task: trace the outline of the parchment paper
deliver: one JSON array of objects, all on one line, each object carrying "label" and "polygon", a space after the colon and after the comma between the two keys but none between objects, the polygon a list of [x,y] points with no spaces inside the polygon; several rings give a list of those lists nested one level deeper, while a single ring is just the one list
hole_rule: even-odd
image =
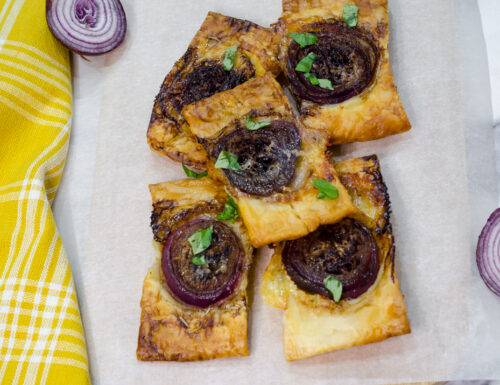
[{"label": "parchment paper", "polygon": [[473,378],[500,378],[500,330],[498,326],[500,301],[485,289],[475,269],[473,251],[480,227],[493,207],[489,197],[495,195],[492,168],[482,167],[483,162],[491,162],[493,143],[469,128],[476,113],[466,88],[474,85],[459,82],[474,55],[465,66],[459,63],[466,52],[458,49],[463,20],[456,16],[458,7],[465,6],[465,19],[474,16],[466,13],[476,8],[472,2],[447,0],[390,1],[391,62],[398,89],[413,127],[411,132],[377,141],[339,147],[339,158],[378,153],[391,198],[393,211],[392,221],[397,245],[397,270],[413,333],[374,344],[347,349],[288,364],[282,354],[282,311],[265,305],[259,296],[260,277],[268,262],[269,252],[263,249],[257,257],[249,291],[251,308],[249,332],[251,356],[192,363],[139,363],[135,355],[139,323],[142,282],[153,259],[152,234],[149,225],[151,203],[147,184],[184,177],[180,165],[149,151],[145,136],[154,98],[165,75],[182,54],[209,10],[252,20],[264,26],[275,21],[281,10],[280,0],[254,0],[250,2],[231,0],[162,0],[124,1],[129,23],[128,35],[122,47],[107,57],[103,75],[103,90],[87,251],[82,274],[84,293],[82,306],[94,384],[298,384],[302,383],[357,384],[376,384]]}]

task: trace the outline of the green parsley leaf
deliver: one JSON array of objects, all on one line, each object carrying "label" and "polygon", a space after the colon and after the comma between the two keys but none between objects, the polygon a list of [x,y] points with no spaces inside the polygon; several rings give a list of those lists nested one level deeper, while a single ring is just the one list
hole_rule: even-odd
[{"label": "green parsley leaf", "polygon": [[254,131],[252,130],[257,130],[264,127],[269,126],[271,123],[268,121],[255,122],[249,115],[246,115],[246,128],[249,130]]},{"label": "green parsley leaf", "polygon": [[336,278],[332,276],[329,276],[325,278],[323,282],[326,289],[331,293],[333,298],[335,302],[339,302],[341,298],[342,294],[342,282]]},{"label": "green parsley leaf", "polygon": [[302,59],[300,60],[295,69],[297,71],[306,73],[310,72],[311,69],[315,59],[317,58],[317,54],[313,53],[310,53]]},{"label": "green parsley leaf", "polygon": [[217,216],[218,221],[219,220],[230,220],[234,223],[236,218],[238,218],[239,214],[238,206],[232,197],[228,195],[228,198],[226,204],[225,204],[223,212]]},{"label": "green parsley leaf", "polygon": [[196,178],[196,179],[204,177],[208,174],[207,171],[205,171],[201,173],[197,173],[189,169],[185,166],[184,162],[182,162],[182,166],[185,173],[188,177]]},{"label": "green parsley leaf", "polygon": [[343,13],[342,17],[344,21],[347,25],[351,27],[355,27],[358,23],[358,15],[359,7],[355,5],[344,4],[343,9]]},{"label": "green parsley leaf", "polygon": [[225,56],[223,62],[223,66],[225,71],[230,71],[233,67],[236,54],[238,47],[237,45],[234,45],[230,47],[225,51]]},{"label": "green parsley leaf", "polygon": [[304,74],[304,77],[313,85],[319,85],[319,81],[317,77],[313,74],[309,72],[308,72]]},{"label": "green parsley leaf", "polygon": [[329,182],[325,180],[319,179],[313,179],[313,185],[320,191],[316,198],[321,199],[329,199],[327,200],[337,199],[339,194],[338,189]]},{"label": "green parsley leaf", "polygon": [[311,33],[295,33],[291,32],[293,33],[288,33],[288,34],[293,40],[299,44],[301,48],[303,48],[307,46],[316,44],[318,41],[318,37],[315,35]]},{"label": "green parsley leaf", "polygon": [[188,238],[188,242],[190,243],[192,250],[195,255],[200,253],[207,249],[210,245],[212,240],[213,226],[203,229],[197,230]]},{"label": "green parsley leaf", "polygon": [[318,79],[319,86],[324,89],[333,90],[333,86],[331,81],[328,79]]},{"label": "green parsley leaf", "polygon": [[201,266],[206,264],[205,256],[203,255],[199,255],[201,256],[196,256],[192,258],[191,262],[195,265],[197,266]]},{"label": "green parsley leaf", "polygon": [[214,166],[216,168],[226,169],[239,171],[241,168],[239,164],[236,156],[230,153],[225,151],[221,151],[216,162]]}]

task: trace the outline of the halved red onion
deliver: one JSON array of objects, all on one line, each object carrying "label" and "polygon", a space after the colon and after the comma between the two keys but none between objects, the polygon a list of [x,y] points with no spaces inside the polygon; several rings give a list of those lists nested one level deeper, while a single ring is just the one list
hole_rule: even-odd
[{"label": "halved red onion", "polygon": [[476,260],[481,277],[489,289],[498,296],[500,296],[500,207],[491,214],[481,232],[478,241],[476,252]]},{"label": "halved red onion", "polygon": [[97,55],[109,52],[121,44],[125,35],[127,27],[125,12],[119,0],[46,0],[46,15],[48,26],[56,38],[63,44],[71,50],[81,55]]}]

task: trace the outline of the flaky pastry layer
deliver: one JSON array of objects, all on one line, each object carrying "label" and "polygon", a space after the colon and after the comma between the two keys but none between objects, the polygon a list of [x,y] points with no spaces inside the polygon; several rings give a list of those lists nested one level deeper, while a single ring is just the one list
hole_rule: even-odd
[{"label": "flaky pastry layer", "polygon": [[[347,3],[359,6],[358,26],[369,32],[374,39],[379,51],[379,65],[372,82],[362,93],[341,103],[321,105],[304,99],[297,98],[301,121],[306,127],[323,130],[327,134],[329,144],[339,144],[377,139],[409,130],[411,126],[403,107],[394,82],[389,61],[388,42],[389,34],[387,0],[354,0]],[[288,48],[292,40],[286,34],[290,32],[305,32],[312,23],[324,21],[342,20],[343,7],[346,1],[342,0],[283,0],[283,14],[275,26],[277,31],[281,34],[280,53],[280,59],[282,66],[286,66]]]},{"label": "flaky pastry layer", "polygon": [[[155,250],[155,262],[149,270],[144,282],[141,304],[142,309],[137,352],[138,359],[144,361],[183,361],[204,360],[232,356],[245,356],[249,354],[247,339],[247,302],[246,289],[248,281],[248,270],[252,259],[253,249],[241,220],[235,222],[223,221],[240,239],[245,255],[244,269],[237,287],[232,295],[221,302],[205,308],[199,308],[182,303],[173,296],[168,289],[161,267],[162,243],[154,242]],[[218,212],[222,211],[226,195],[223,189],[209,178],[201,178],[162,183],[150,186],[154,208],[161,208],[159,215],[167,233],[196,217],[215,220]]]},{"label": "flaky pastry layer", "polygon": [[379,248],[380,268],[377,279],[370,289],[356,299],[342,300],[338,303],[317,294],[310,294],[298,288],[287,273],[281,259],[284,243],[278,244],[262,279],[261,294],[266,303],[285,310],[284,327],[284,355],[287,360],[297,360],[330,351],[378,341],[394,336],[409,333],[410,328],[403,299],[394,268],[394,243],[389,219],[390,209],[389,197],[381,176],[377,156],[349,159],[335,164],[338,175],[361,213],[351,216],[363,222],[371,231]]},{"label": "flaky pastry layer", "polygon": [[[269,73],[251,80],[231,90],[226,91],[184,107],[183,114],[193,132],[205,146],[208,156],[208,171],[211,176],[225,185],[227,191],[237,202],[253,246],[257,247],[274,242],[301,237],[316,229],[320,225],[334,222],[357,211],[351,201],[347,192],[340,182],[333,167],[329,163],[324,153],[326,141],[318,131],[301,129],[300,123],[296,121],[292,108],[280,85]],[[257,118],[271,120],[277,119],[293,121],[299,128],[302,142],[294,179],[282,192],[263,197],[247,194],[231,186],[223,170],[214,167],[215,160],[211,154],[212,145],[222,137],[238,130],[246,130],[245,119],[247,115]],[[317,199],[318,191],[311,182],[314,178],[328,180],[338,189],[339,195],[337,199],[329,200]]]},{"label": "flaky pastry layer", "polygon": [[253,67],[256,77],[268,71],[276,75],[281,71],[277,59],[278,48],[275,33],[270,29],[261,27],[251,22],[223,15],[213,12],[209,12],[205,20],[188,47],[187,51],[176,63],[163,82],[160,92],[156,97],[147,134],[148,142],[152,150],[198,169],[205,169],[206,156],[201,145],[197,143],[190,131],[189,127],[175,107],[170,92],[174,87],[178,87],[188,74],[208,61],[215,63],[221,61],[227,48],[233,45],[238,45],[238,52],[234,64],[236,69],[242,66],[249,61]]}]

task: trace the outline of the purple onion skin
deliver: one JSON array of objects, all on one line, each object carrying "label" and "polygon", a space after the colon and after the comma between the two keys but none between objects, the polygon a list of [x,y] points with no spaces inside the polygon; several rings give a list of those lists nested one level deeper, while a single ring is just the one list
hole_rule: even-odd
[{"label": "purple onion skin", "polygon": [[495,294],[500,297],[500,207],[491,214],[481,232],[478,241],[476,252],[476,260],[480,275],[488,288]]},{"label": "purple onion skin", "polygon": [[46,17],[49,28],[55,37],[64,45],[72,51],[78,54],[92,56],[108,53],[116,48],[123,42],[127,28],[126,14],[119,0],[46,0]]},{"label": "purple onion skin", "polygon": [[172,256],[170,251],[173,241],[180,232],[182,232],[185,226],[200,223],[206,222],[206,227],[208,227],[210,221],[202,219],[195,219],[172,232],[165,243],[163,249],[161,266],[168,287],[173,295],[186,304],[201,308],[205,308],[218,303],[229,297],[235,290],[239,282],[243,270],[238,269],[231,279],[222,289],[215,293],[206,293],[199,295],[186,290],[180,282],[174,271],[171,261]]}]

